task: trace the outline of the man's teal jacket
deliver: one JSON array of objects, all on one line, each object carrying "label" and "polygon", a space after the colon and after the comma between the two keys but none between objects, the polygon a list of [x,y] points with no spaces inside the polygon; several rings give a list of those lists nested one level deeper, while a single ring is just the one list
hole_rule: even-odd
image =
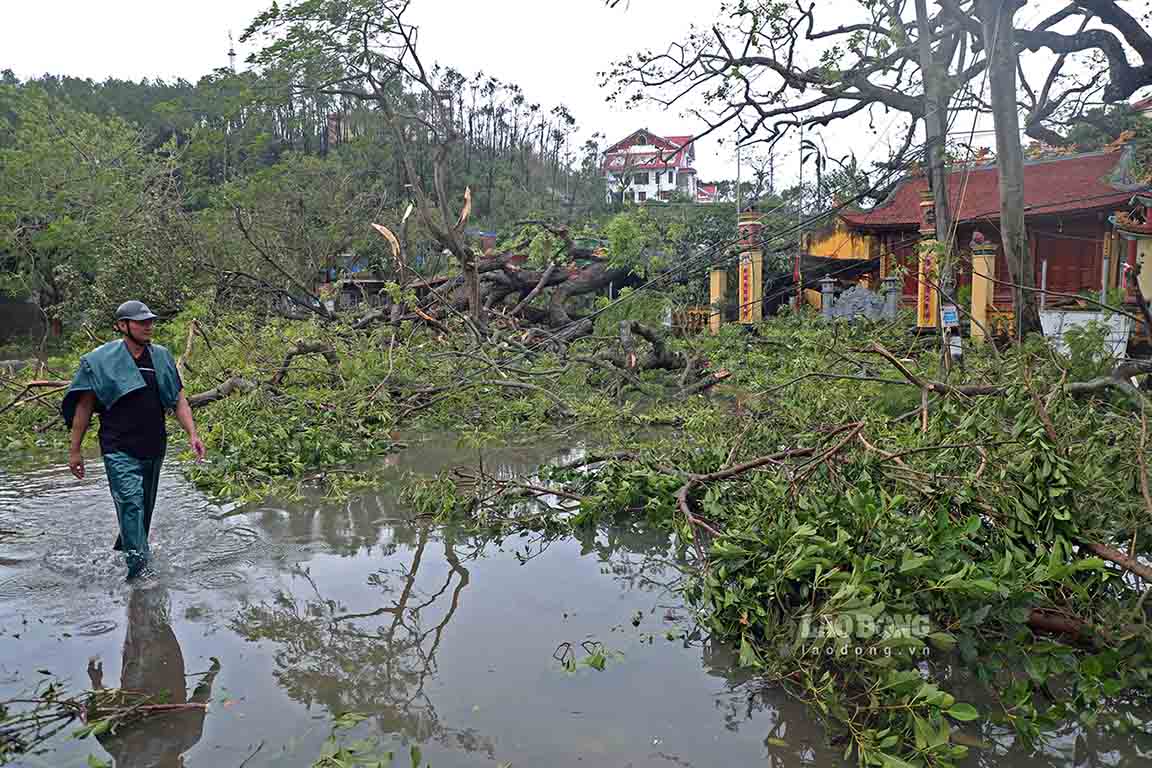
[{"label": "man's teal jacket", "polygon": [[[104,344],[81,357],[79,367],[61,405],[62,415],[67,426],[71,428],[77,404],[81,393],[91,391],[96,397],[95,413],[101,413],[109,409],[123,396],[147,385],[134,359],[123,340],[115,340]],[[163,346],[151,344],[149,350],[155,370],[161,404],[167,410],[174,408],[179,398],[181,385],[175,362],[170,352]]]}]

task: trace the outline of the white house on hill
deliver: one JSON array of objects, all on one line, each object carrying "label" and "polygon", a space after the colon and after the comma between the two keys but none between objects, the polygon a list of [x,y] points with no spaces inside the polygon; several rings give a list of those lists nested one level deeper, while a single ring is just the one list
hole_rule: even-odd
[{"label": "white house on hill", "polygon": [[701,202],[712,202],[700,199],[696,171],[693,166],[695,154],[691,136],[675,136],[661,137],[641,128],[608,148],[604,155],[603,170],[609,201],[623,197],[623,201],[638,202],[669,200],[676,193]]}]

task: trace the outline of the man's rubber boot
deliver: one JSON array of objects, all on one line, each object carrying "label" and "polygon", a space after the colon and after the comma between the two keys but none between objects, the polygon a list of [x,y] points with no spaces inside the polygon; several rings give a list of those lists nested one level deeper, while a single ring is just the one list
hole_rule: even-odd
[{"label": "man's rubber boot", "polygon": [[147,559],[139,554],[131,551],[126,557],[128,570],[127,577],[128,580],[133,580],[139,577],[145,569],[147,565]]}]

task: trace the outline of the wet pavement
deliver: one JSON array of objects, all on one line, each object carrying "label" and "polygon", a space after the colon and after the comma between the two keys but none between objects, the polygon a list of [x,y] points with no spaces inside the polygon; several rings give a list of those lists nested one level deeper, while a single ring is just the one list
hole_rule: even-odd
[{"label": "wet pavement", "polygon": [[[836,765],[838,752],[824,748],[824,731],[805,708],[734,673],[732,653],[700,636],[674,588],[681,576],[665,535],[641,528],[605,528],[581,540],[518,536],[496,541],[418,522],[398,501],[402,471],[429,472],[476,458],[445,437],[390,457],[394,476],[377,491],[340,504],[304,503],[231,508],[214,505],[184,481],[171,461],[163,476],[152,539],[157,577],[144,586],[129,586],[113,550],[114,514],[98,461],[88,461],[89,478],[77,482],[63,466],[0,473],[0,531],[19,531],[17,536],[0,534],[0,698],[28,691],[51,675],[78,692],[96,684],[158,693],[171,703],[211,700],[209,709],[156,717],[110,737],[54,740],[49,751],[16,763],[31,766],[85,766],[90,755],[124,766],[310,766],[320,753],[335,715],[354,711],[368,716],[350,735],[373,738],[405,767],[413,744],[432,766],[777,766]],[[1040,758],[986,751],[973,765],[1141,765],[1147,762],[1135,737],[1099,744],[1072,730]],[[528,470],[552,450],[538,447],[485,454],[485,465],[500,474]]]}]

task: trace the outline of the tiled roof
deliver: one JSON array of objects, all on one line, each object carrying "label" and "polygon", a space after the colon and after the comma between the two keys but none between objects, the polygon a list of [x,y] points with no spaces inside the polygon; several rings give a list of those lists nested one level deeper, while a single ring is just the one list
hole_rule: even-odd
[{"label": "tiled roof", "polygon": [[625,154],[612,154],[605,158],[604,169],[608,171],[621,171],[634,172],[638,171],[676,169],[679,161],[680,151],[667,155],[660,153],[623,155]]},{"label": "tiled roof", "polygon": [[662,137],[650,131],[645,128],[641,128],[629,134],[606,149],[604,153],[610,153],[616,151],[623,146],[628,144],[632,138],[643,133],[645,138],[655,140],[653,143],[658,146],[663,143],[665,144],[670,143],[670,139],[666,137]]},{"label": "tiled roof", "polygon": [[[685,153],[689,151],[687,147],[693,140],[693,135],[661,137],[645,129],[638,129],[623,139],[610,146],[605,152],[603,167],[606,171],[624,168],[626,165],[629,170],[659,170],[676,168],[685,158]],[[623,156],[627,143],[639,133],[644,133],[647,139],[660,149],[659,153],[639,154],[631,154],[629,160],[616,159]]]},{"label": "tiled roof", "polygon": [[[1029,216],[1124,206],[1132,197],[1131,186],[1126,190],[1110,181],[1123,156],[1122,152],[1112,151],[1024,162],[1025,214]],[[959,222],[999,217],[999,181],[997,167],[993,163],[952,170],[948,175],[948,188],[953,215]],[[908,178],[900,183],[886,201],[868,211],[846,210],[839,215],[850,225],[861,227],[899,228],[918,227],[920,223],[920,194],[928,189],[927,178],[921,175]]]}]

